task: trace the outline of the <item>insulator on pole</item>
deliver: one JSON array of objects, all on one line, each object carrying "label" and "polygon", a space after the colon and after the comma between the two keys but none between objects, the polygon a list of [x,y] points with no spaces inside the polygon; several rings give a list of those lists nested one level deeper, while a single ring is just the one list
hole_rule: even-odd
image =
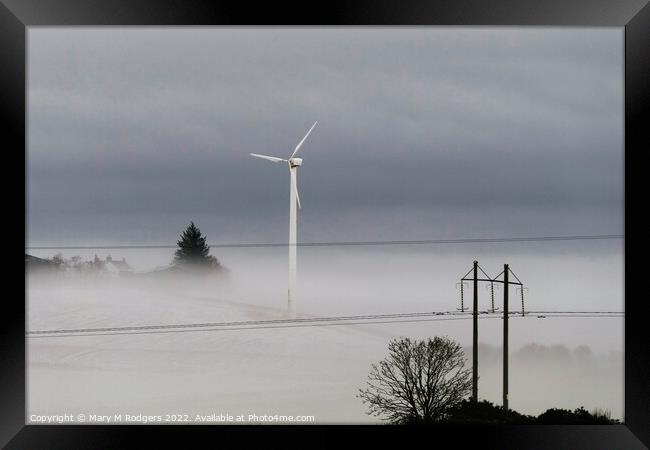
[{"label": "insulator on pole", "polygon": [[461,294],[461,311],[464,312],[464,282],[461,282],[460,290]]},{"label": "insulator on pole", "polygon": [[490,282],[491,296],[491,302],[492,310],[493,314],[495,312],[494,301],[494,283],[492,282]]}]

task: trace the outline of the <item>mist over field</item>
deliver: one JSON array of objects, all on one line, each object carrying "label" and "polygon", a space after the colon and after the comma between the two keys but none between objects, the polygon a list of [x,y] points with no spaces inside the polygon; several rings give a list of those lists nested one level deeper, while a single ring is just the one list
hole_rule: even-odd
[{"label": "mist over field", "polygon": [[[530,290],[525,296],[528,310],[623,310],[623,240],[613,240],[577,242],[568,241],[528,243],[446,244],[367,246],[298,247],[298,286],[302,310],[312,313],[377,313],[460,308],[460,293],[457,283],[470,269],[475,258],[491,277],[499,275],[505,262]],[[270,248],[212,248],[211,253],[229,270],[228,277],[233,294],[246,301],[265,306],[285,307],[287,281],[287,247]],[[169,264],[173,258],[174,249],[114,249],[110,250],[62,250],[64,257],[77,255],[90,260],[97,254],[103,258],[110,255],[118,259],[124,257],[137,273],[144,273]],[[480,286],[481,309],[490,307],[488,287]],[[511,310],[520,310],[520,295],[511,287]],[[52,256],[54,250],[33,250],[34,255],[43,257]],[[503,291],[498,286],[494,292],[497,303],[501,301]],[[470,299],[471,291],[467,288],[464,295]]]},{"label": "mist over field", "polygon": [[[87,336],[28,339],[29,371],[29,411],[36,414],[66,410],[114,414],[127,409],[161,415],[170,410],[195,414],[211,411],[313,414],[319,422],[371,422],[355,392],[364,383],[371,364],[385,357],[389,338],[401,336],[420,338],[446,334],[460,342],[471,360],[471,320],[451,321],[268,329],[203,331],[145,335]],[[526,310],[623,310],[621,286],[623,273],[621,242],[595,243],[483,244],[460,248],[446,246],[369,248],[299,248],[298,317],[315,317],[455,310],[461,306],[456,281],[470,269],[473,256],[494,277],[505,260],[530,289],[525,295]],[[286,248],[211,250],[230,271],[222,277],[183,280],[141,275],[112,279],[75,278],[28,279],[28,329],[37,330],[157,325],[280,319],[286,318]],[[510,319],[510,406],[523,413],[538,414],[551,407],[610,409],[613,417],[623,417],[623,318],[537,318],[529,316]],[[500,405],[502,321],[496,317],[479,321],[480,352],[479,356],[480,396]],[[168,261],[173,250],[112,250],[113,257],[123,256],[142,272]],[[491,307],[490,292],[481,285],[479,293],[481,311]],[[521,310],[519,293],[511,287],[510,304],[513,311]],[[502,289],[495,290],[495,307],[502,307]],[[471,304],[471,288],[465,289],[465,308]]]}]

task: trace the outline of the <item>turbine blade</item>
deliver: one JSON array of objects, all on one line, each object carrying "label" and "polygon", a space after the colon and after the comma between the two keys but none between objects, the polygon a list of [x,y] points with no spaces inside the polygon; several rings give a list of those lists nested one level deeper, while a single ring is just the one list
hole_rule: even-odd
[{"label": "turbine blade", "polygon": [[268,160],[274,162],[281,162],[283,161],[285,162],[288,161],[282,158],[275,157],[263,155],[260,154],[250,153],[250,155],[255,157]]},{"label": "turbine blade", "polygon": [[292,188],[293,188],[295,193],[298,206],[299,209],[301,209],[301,204],[298,191],[297,182],[297,175],[296,173],[296,177],[293,178]]},{"label": "turbine blade", "polygon": [[299,143],[296,147],[294,151],[289,159],[293,158],[297,153],[299,149],[302,145],[313,129],[316,126],[317,122],[318,121],[316,121],[304,137]]}]

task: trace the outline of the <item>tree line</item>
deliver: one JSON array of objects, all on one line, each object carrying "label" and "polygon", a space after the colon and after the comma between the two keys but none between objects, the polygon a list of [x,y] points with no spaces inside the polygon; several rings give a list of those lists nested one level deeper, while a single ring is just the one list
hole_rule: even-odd
[{"label": "tree line", "polygon": [[388,346],[388,356],[377,364],[373,364],[365,387],[359,390],[358,396],[368,407],[368,413],[392,424],[615,424],[620,422],[612,418],[608,410],[587,411],[583,406],[573,410],[551,408],[537,416],[525,415],[510,409],[506,410],[487,401],[476,402],[468,398],[472,389],[471,371],[465,368],[464,353],[460,344],[447,337],[436,337],[423,340],[412,340],[404,337],[391,340]]}]

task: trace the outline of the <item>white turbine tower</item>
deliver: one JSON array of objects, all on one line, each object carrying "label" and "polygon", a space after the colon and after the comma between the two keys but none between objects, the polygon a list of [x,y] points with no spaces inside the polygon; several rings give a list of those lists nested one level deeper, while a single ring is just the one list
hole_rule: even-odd
[{"label": "white turbine tower", "polygon": [[276,157],[252,153],[249,155],[275,162],[287,162],[290,175],[290,204],[289,227],[289,269],[288,292],[288,309],[291,317],[295,317],[296,313],[295,303],[296,283],[296,269],[297,225],[297,213],[296,206],[301,207],[297,184],[297,168],[301,166],[303,159],[295,157],[300,148],[316,125],[316,121],[298,144],[289,158],[285,159]]}]

